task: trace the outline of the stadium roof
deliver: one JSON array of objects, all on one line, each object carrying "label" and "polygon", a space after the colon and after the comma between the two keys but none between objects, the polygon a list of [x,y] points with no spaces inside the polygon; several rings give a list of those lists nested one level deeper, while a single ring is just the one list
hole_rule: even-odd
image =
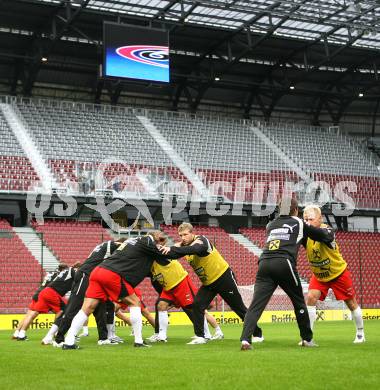
[{"label": "stadium roof", "polygon": [[[102,24],[104,20],[166,29],[170,32],[171,52],[171,82],[169,86],[146,84],[143,88],[148,94],[168,96],[174,110],[180,100],[187,99],[190,110],[196,111],[199,104],[205,100],[239,104],[247,117],[253,104],[259,107],[267,118],[277,105],[301,108],[312,107],[316,119],[321,110],[328,110],[336,123],[348,107],[369,113],[379,106],[380,94],[378,71],[380,64],[380,1],[336,0],[249,0],[108,0],[2,0],[0,18],[0,82],[10,93],[30,95],[36,85],[70,85],[74,88],[92,88],[95,101],[102,100],[106,88],[112,102],[116,104],[121,94],[141,91],[141,85],[131,82],[116,83],[101,79],[99,73],[102,49]],[[42,63],[41,58],[49,59]]]},{"label": "stadium roof", "polygon": [[[352,45],[376,48],[380,47],[380,32],[379,28],[380,10],[379,1],[335,0],[320,1],[298,0],[192,0],[111,0],[105,1],[89,0],[85,6],[89,9],[100,10],[127,15],[136,15],[154,19],[182,22],[186,24],[201,25],[233,30],[249,28],[253,32],[261,34],[273,33],[273,35],[290,37],[305,40],[325,39],[329,42],[344,45],[350,41]],[[60,4],[61,0],[35,0],[40,2]],[[80,6],[83,1],[79,0],[72,0],[72,4]]]}]

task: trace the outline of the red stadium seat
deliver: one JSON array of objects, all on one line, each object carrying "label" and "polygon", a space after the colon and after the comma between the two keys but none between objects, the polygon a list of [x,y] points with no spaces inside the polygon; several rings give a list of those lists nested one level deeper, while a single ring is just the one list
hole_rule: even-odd
[{"label": "red stadium seat", "polygon": [[40,265],[21,241],[8,222],[4,220],[0,220],[0,230],[2,234],[0,238],[0,251],[1,255],[0,268],[0,313],[24,313],[31,300],[32,295],[39,285],[43,276],[43,271]]},{"label": "red stadium seat", "polygon": [[74,264],[76,262],[83,262],[87,257],[96,245],[111,238],[107,231],[99,224],[90,222],[76,222],[48,221],[43,225],[33,224],[33,226],[38,233],[43,233],[43,239],[48,246],[60,261],[64,262],[70,265]]}]

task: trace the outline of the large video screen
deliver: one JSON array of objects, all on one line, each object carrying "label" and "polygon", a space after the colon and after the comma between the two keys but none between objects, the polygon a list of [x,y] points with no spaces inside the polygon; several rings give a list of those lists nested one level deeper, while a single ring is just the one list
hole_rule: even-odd
[{"label": "large video screen", "polygon": [[162,82],[169,82],[170,78],[169,69],[169,45],[168,32],[162,30],[105,22],[104,25],[104,52],[103,75],[107,77],[112,77],[138,79]]}]

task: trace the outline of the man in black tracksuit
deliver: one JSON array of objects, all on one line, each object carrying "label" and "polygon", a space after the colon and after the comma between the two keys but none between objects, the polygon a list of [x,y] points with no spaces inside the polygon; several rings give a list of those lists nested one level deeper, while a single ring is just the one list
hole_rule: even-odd
[{"label": "man in black tracksuit", "polygon": [[298,202],[293,198],[290,203],[290,212],[280,216],[267,225],[267,238],[265,247],[259,261],[259,268],[257,273],[253,299],[245,317],[243,331],[240,339],[242,343],[241,348],[243,350],[251,349],[251,337],[258,321],[267,304],[278,286],[282,288],[292,301],[302,341],[302,345],[307,347],[316,346],[312,340],[313,336],[311,328],[307,309],[299,276],[297,272],[296,265],[298,252],[301,242],[304,237],[309,237],[316,240],[320,239],[321,232],[317,229],[307,225],[298,217]]},{"label": "man in black tracksuit", "polygon": [[[55,342],[59,344],[63,343],[65,335],[71,325],[72,320],[81,308],[84,300],[86,291],[89,283],[89,277],[93,269],[101,263],[105,259],[111,256],[113,253],[124,240],[123,238],[116,241],[107,241],[96,246],[89,256],[76,273],[69,300],[62,317],[56,320],[53,326],[58,327],[58,331],[55,337]],[[94,312],[94,314],[97,324],[99,340],[107,340],[106,314],[105,305],[99,305]]]}]

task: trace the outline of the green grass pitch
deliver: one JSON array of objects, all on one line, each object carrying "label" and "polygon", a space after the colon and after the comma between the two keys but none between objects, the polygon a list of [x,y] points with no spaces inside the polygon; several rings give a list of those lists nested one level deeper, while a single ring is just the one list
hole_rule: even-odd
[{"label": "green grass pitch", "polygon": [[[0,331],[0,389],[7,389],[55,389],[101,390],[112,389],[273,389],[380,389],[380,325],[378,321],[365,321],[367,343],[358,345],[353,344],[354,326],[350,321],[316,323],[315,338],[320,348],[303,348],[296,346],[299,340],[297,324],[266,324],[262,325],[266,341],[261,344],[254,344],[254,350],[243,352],[239,350],[241,326],[233,325],[223,326],[225,340],[211,342],[205,345],[186,345],[192,334],[192,328],[188,326],[173,326],[169,328],[169,343],[156,345],[149,349],[135,349],[128,328],[119,330],[118,335],[126,339],[126,343],[114,346],[96,346],[96,329],[90,329],[90,337],[81,340],[81,350],[65,351],[40,344],[44,331],[28,331],[29,342],[18,342],[10,339],[11,331]],[[144,328],[144,337],[151,336],[151,328]]]}]

